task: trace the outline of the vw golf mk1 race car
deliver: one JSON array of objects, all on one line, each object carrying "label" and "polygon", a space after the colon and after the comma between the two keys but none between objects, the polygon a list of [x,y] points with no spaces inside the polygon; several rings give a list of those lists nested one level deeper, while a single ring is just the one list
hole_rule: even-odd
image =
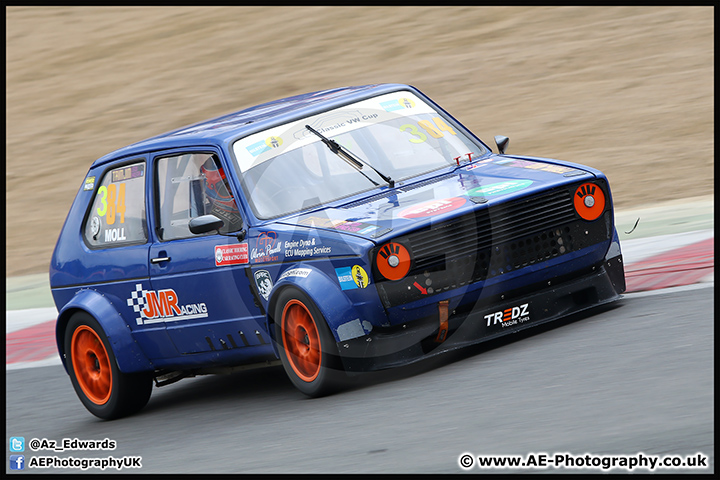
[{"label": "vw golf mk1 race car", "polygon": [[337,388],[348,374],[408,364],[435,354],[497,337],[618,299],[625,288],[621,251],[614,224],[611,194],[606,176],[591,167],[555,160],[504,154],[508,138],[496,137],[499,155],[417,89],[407,85],[383,84],[321,91],[271,102],[161,135],[121,149],[96,160],[83,180],[58,240],[50,268],[50,284],[59,313],[56,332],[60,356],[81,401],[94,415],[108,420],[136,412],[148,402],[153,383],[162,386],[184,377],[280,361],[295,387],[311,397],[326,394]]}]

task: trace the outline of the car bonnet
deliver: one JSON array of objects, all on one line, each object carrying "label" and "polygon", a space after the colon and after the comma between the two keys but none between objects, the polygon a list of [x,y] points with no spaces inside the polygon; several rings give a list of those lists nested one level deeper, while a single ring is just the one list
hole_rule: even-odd
[{"label": "car bonnet", "polygon": [[381,188],[317,209],[277,221],[282,224],[339,231],[377,241],[397,236],[424,225],[429,224],[521,196],[530,196],[549,189],[577,181],[584,177],[594,178],[594,174],[578,165],[573,166],[526,158],[491,155],[481,160],[465,164],[458,168],[397,183],[394,189]]}]

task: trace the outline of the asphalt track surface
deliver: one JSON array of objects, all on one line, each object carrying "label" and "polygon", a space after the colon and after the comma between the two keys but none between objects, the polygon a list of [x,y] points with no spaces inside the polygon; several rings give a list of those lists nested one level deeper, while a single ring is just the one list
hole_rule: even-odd
[{"label": "asphalt track surface", "polygon": [[[87,412],[77,398],[58,359],[52,335],[54,307],[43,275],[8,281],[6,325],[6,453],[10,458],[9,437],[46,439],[115,440],[118,448],[108,451],[23,451],[26,461],[43,456],[78,459],[141,456],[142,468],[125,473],[464,473],[458,462],[460,455],[515,455],[569,453],[576,455],[693,455],[699,452],[709,457],[709,468],[698,470],[679,469],[679,473],[714,473],[714,310],[712,202],[676,205],[670,214],[666,206],[617,214],[621,241],[630,293],[611,306],[416,365],[367,376],[353,389],[327,398],[307,399],[292,386],[280,367],[189,379],[155,390],[147,407],[135,416],[111,422],[100,421]],[[7,462],[7,473],[84,473],[77,469],[10,470]],[[576,470],[564,468],[559,472],[602,473],[600,469]],[[641,224],[628,235],[638,217]],[[483,473],[490,471],[472,468],[468,472]],[[526,471],[503,469],[499,473]]]},{"label": "asphalt track surface", "polygon": [[[714,473],[713,283],[627,295],[618,302],[587,314],[407,368],[370,375],[350,390],[326,398],[307,399],[292,386],[280,367],[218,376],[198,377],[155,390],[147,407],[135,416],[110,422],[101,421],[90,415],[77,399],[61,366],[53,366],[7,371],[6,435],[55,440],[70,439],[115,439],[118,448],[111,451],[32,452],[26,449],[26,459],[39,455],[81,458],[141,456],[142,470],[123,470],[132,473],[461,473],[457,458],[464,452],[480,455],[520,455],[563,452],[599,455],[690,455],[701,453],[709,457],[709,469],[680,471],[684,473]],[[52,472],[81,473],[78,469],[34,470]],[[575,471],[601,474],[601,469]]]}]

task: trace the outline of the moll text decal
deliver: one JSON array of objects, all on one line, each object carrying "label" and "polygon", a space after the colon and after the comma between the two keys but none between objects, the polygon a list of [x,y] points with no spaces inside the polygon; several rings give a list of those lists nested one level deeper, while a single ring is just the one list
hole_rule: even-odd
[{"label": "moll text decal", "polygon": [[166,289],[157,291],[151,290],[144,290],[140,282],[127,300],[127,305],[132,308],[135,313],[140,315],[136,318],[137,325],[149,324],[163,322],[184,320],[208,317],[208,310],[205,303],[185,304],[186,305],[179,304],[179,297],[173,289]]}]

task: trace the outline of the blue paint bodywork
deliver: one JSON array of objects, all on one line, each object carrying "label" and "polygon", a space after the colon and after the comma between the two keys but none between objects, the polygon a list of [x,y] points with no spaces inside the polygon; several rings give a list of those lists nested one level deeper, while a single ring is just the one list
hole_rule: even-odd
[{"label": "blue paint bodywork", "polygon": [[[256,363],[277,358],[273,327],[278,295],[285,288],[298,288],[313,300],[324,317],[341,351],[352,341],[363,342],[385,331],[438,315],[438,304],[447,299],[450,311],[482,307],[505,292],[521,291],[554,279],[584,275],[611,259],[621,258],[612,211],[612,200],[606,177],[598,169],[552,159],[495,154],[469,131],[462,131],[488,150],[483,156],[398,183],[392,188],[384,186],[303,211],[272,219],[257,219],[242,192],[231,146],[236,140],[278,125],[373,96],[407,89],[463,128],[457,121],[412,86],[393,84],[334,89],[279,100],[177,130],[122,148],[94,161],[86,177],[101,179],[107,170],[128,162],[145,162],[147,243],[109,248],[91,248],[83,238],[83,227],[98,188],[80,188],[61,232],[51,262],[50,283],[59,314],[57,325],[58,348],[64,361],[65,326],[73,313],[81,309],[96,318],[109,338],[120,369],[125,372],[183,370]],[[572,251],[478,279],[429,293],[425,283],[408,283],[409,298],[379,287],[374,258],[377,247],[391,240],[407,238],[417,232],[433,232],[456,219],[504,209],[510,202],[538,198],[549,191],[568,190],[587,180],[605,185],[606,214],[591,222],[584,222],[576,215],[571,224],[581,231],[585,224],[597,226],[596,240]],[[217,235],[163,242],[158,238],[155,183],[156,158],[182,152],[207,152],[216,155],[228,176],[246,231],[245,239]],[[192,319],[143,323],[132,305],[134,296],[156,295],[170,291]],[[218,248],[240,246],[247,249],[247,263],[219,266],[215,262]],[[453,205],[434,215],[399,215],[425,203],[441,199]],[[367,283],[359,286],[348,277],[358,266],[367,274]],[[270,278],[273,288],[265,295],[258,291],[260,278]],[[151,264],[150,259],[168,256],[172,261]],[[612,299],[624,290],[624,281],[615,286]],[[609,297],[590,300],[590,304],[604,303]]]}]

